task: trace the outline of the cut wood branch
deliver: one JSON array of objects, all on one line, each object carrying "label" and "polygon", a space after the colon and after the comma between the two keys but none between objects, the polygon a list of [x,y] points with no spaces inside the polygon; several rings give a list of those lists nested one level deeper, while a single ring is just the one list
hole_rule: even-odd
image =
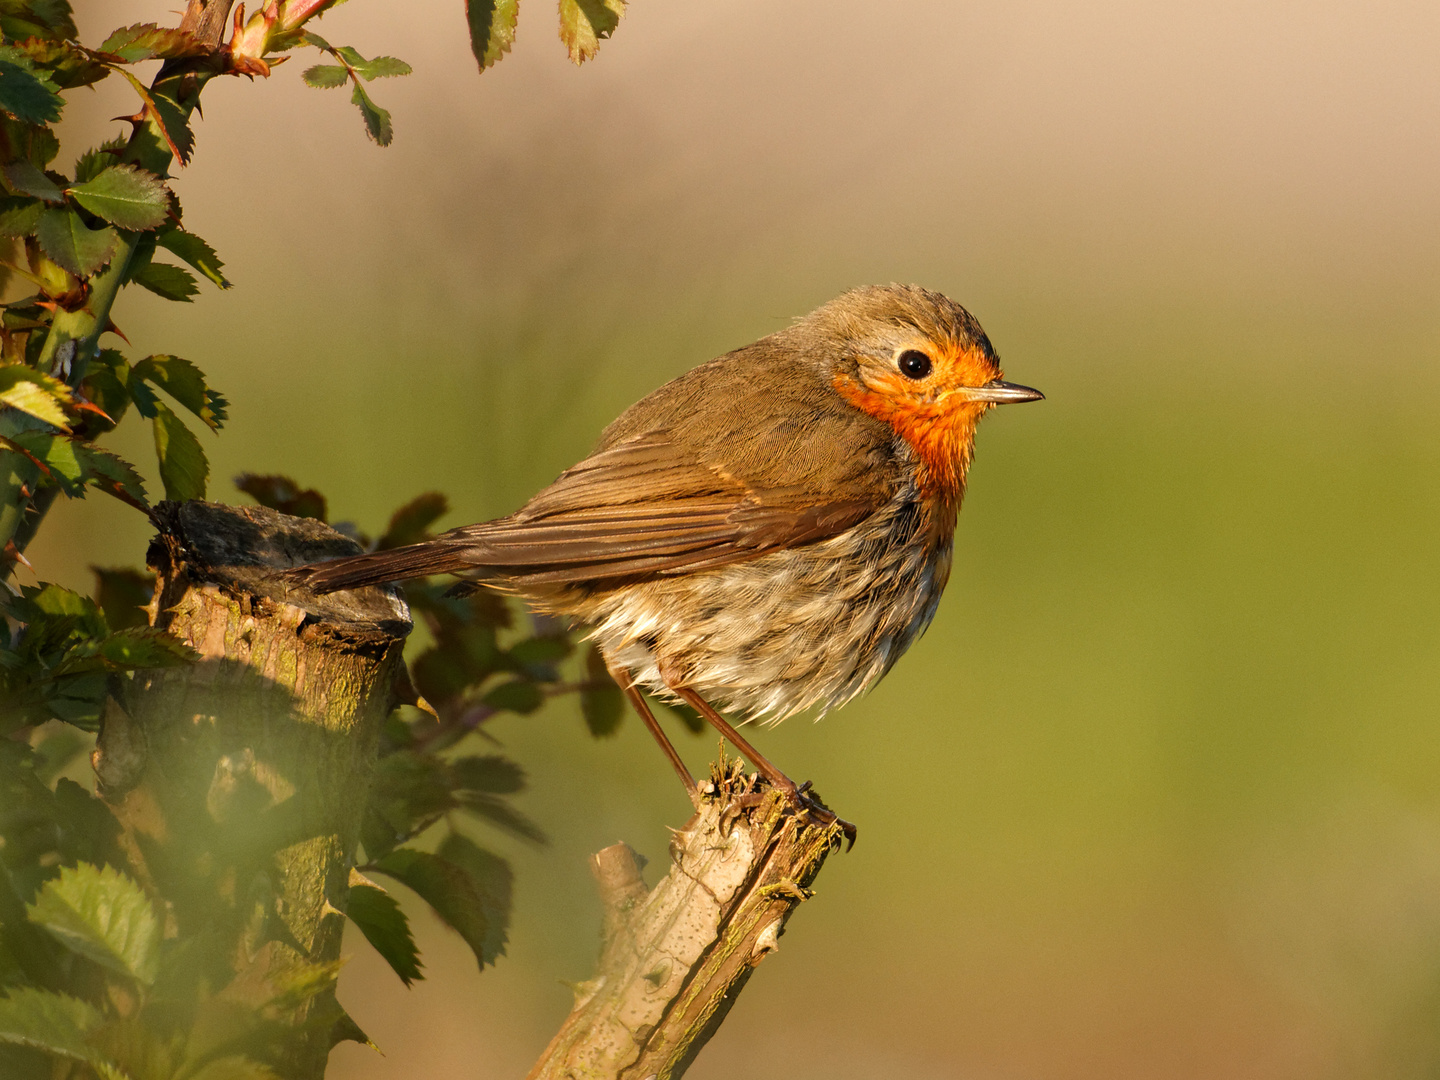
[{"label": "cut wood branch", "polygon": [[230,963],[228,995],[255,1004],[280,999],[297,984],[329,981],[332,987],[287,1014],[297,1037],[282,1055],[287,1079],[308,1080],[322,1076],[333,1032],[354,1033],[333,999],[348,881],[383,724],[392,704],[411,618],[397,592],[372,588],[317,598],[288,588],[278,571],[302,563],[360,551],[355,542],[321,523],[268,510],[187,501],[157,507],[161,529],[148,554],[158,578],[150,622],[200,653],[197,663],[145,671],[108,701],[94,758],[99,790],[122,824],[120,842],[137,877],[167,903],[172,927],[192,937],[213,933],[241,943]]},{"label": "cut wood branch", "polygon": [[604,939],[597,977],[576,987],[575,1008],[529,1075],[529,1080],[672,1080],[681,1076],[717,1029],[758,963],[775,950],[792,911],[811,895],[809,886],[843,834],[839,823],[823,823],[795,809],[785,795],[744,774],[741,762],[723,760],[715,766],[697,815],[672,839],[670,873],[651,891],[641,877],[642,861],[628,845],[618,844],[595,854],[591,863],[605,908]]}]

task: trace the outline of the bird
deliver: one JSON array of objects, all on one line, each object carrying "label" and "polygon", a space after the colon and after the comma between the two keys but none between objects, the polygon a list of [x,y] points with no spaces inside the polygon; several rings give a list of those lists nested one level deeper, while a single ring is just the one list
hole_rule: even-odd
[{"label": "bird", "polygon": [[535,610],[588,628],[606,666],[695,799],[697,783],[660,727],[641,691],[690,705],[797,806],[855,832],[766,759],[727,720],[775,722],[804,710],[840,707],[878,682],[930,624],[950,575],[954,535],[980,418],[996,405],[1042,400],[1039,390],[1004,381],[998,356],[976,318],[949,297],[917,285],[856,287],[766,337],[697,366],[636,402],[603,431],[595,450],[509,516],[453,529],[425,542],[296,567],[291,580],[319,594],[444,573],[519,596]]}]

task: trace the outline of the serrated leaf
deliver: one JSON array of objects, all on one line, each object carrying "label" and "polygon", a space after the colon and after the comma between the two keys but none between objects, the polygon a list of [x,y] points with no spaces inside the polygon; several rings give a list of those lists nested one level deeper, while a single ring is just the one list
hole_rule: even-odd
[{"label": "serrated leaf", "polygon": [[61,870],[59,877],[46,882],[26,911],[31,921],[45,928],[71,950],[114,972],[147,986],[154,981],[158,965],[161,927],[149,898],[133,880],[111,867],[98,868],[84,862]]},{"label": "serrated leaf", "polygon": [[193,648],[162,630],[145,626],[115,632],[101,642],[98,655],[111,667],[122,670],[134,670],[182,666],[195,661],[199,655]]},{"label": "serrated leaf", "polygon": [[20,2],[9,0],[0,7],[6,18],[6,36],[17,37],[36,36],[47,39],[74,39],[77,34],[70,3],[66,0],[24,0]]},{"label": "serrated leaf", "polygon": [[7,185],[17,192],[37,198],[49,203],[60,203],[64,201],[64,192],[52,178],[28,159],[21,158],[7,164],[2,168]]},{"label": "serrated leaf", "polygon": [[404,76],[412,73],[411,66],[398,58],[387,56],[381,56],[355,65],[356,72],[367,81],[382,78]]},{"label": "serrated leaf", "polygon": [[311,87],[325,89],[338,87],[344,85],[349,79],[349,70],[343,66],[337,65],[315,65],[305,70],[302,74],[303,81]]},{"label": "serrated leaf", "polygon": [[70,41],[30,37],[22,40],[14,40],[5,51],[7,55],[12,49],[21,53],[62,91],[99,82],[109,74],[108,68],[77,44]]},{"label": "serrated leaf", "polygon": [[245,473],[235,477],[233,482],[237,489],[251,496],[258,504],[291,516],[312,518],[323,522],[327,520],[327,505],[324,496],[315,489],[303,489],[294,481],[288,477],[276,474],[253,474]]},{"label": "serrated leaf", "polygon": [[76,497],[83,495],[83,486],[88,485],[143,507],[148,505],[143,483],[133,467],[111,452],[81,440],[48,432],[23,432],[4,440],[42,466],[48,480],[56,484],[67,496]]},{"label": "serrated leaf", "polygon": [[405,916],[394,899],[377,887],[361,884],[351,884],[345,913],[408,987],[413,981],[423,979],[417,950]]},{"label": "serrated leaf", "polygon": [[436,851],[439,857],[465,871],[481,896],[486,920],[486,934],[483,951],[483,962],[492,963],[504,953],[512,904],[513,874],[509,865],[503,858],[481,848],[464,835],[452,832]]},{"label": "serrated leaf", "polygon": [[154,24],[137,24],[115,30],[100,46],[98,51],[117,57],[127,64],[157,58],[168,59],[200,55],[208,51],[207,46],[179,28],[162,28]]},{"label": "serrated leaf", "polygon": [[39,125],[52,123],[59,119],[63,108],[63,102],[54,83],[42,72],[27,62],[18,62],[13,58],[0,58],[0,108],[21,123]]},{"label": "serrated leaf", "polygon": [[177,229],[172,229],[160,233],[156,238],[156,243],[174,254],[221,288],[228,289],[232,285],[221,273],[224,265],[210,245],[194,233]]},{"label": "serrated leaf", "polygon": [[12,989],[0,1002],[0,1044],[27,1046],[50,1054],[81,1061],[88,1061],[92,1055],[84,1037],[101,1022],[101,1014],[91,1004],[76,998],[26,987]]},{"label": "serrated leaf", "polygon": [[126,141],[118,137],[107,141],[86,152],[78,159],[74,170],[76,183],[83,183],[94,178],[107,169],[115,165]]},{"label": "serrated leaf", "polygon": [[422,541],[430,537],[429,526],[449,510],[448,500],[442,493],[429,492],[419,496],[395,511],[390,520],[386,530],[377,543],[377,549],[385,550]]},{"label": "serrated leaf", "polygon": [[149,505],[143,482],[134,467],[114,453],[89,443],[77,442],[77,455],[82,466],[82,478],[84,482],[110,494],[128,496],[129,500],[144,507]]},{"label": "serrated leaf", "polygon": [[47,255],[58,265],[78,276],[89,277],[109,263],[119,245],[119,233],[111,226],[96,230],[89,229],[76,212],[70,209],[55,208],[47,210],[41,215],[34,234]]},{"label": "serrated leaf", "polygon": [[470,38],[471,49],[481,71],[491,66],[511,49],[515,37],[518,9],[518,0],[466,0],[466,12]]},{"label": "serrated leaf", "polygon": [[13,363],[0,365],[0,405],[12,407],[63,431],[69,431],[66,406],[73,402],[73,394],[65,384],[23,364]]},{"label": "serrated leaf", "polygon": [[198,294],[199,290],[194,276],[182,268],[171,264],[151,261],[145,268],[134,275],[133,280],[148,290],[166,299],[182,302],[190,302],[194,295]]},{"label": "serrated leaf", "polygon": [[443,922],[456,931],[471,949],[480,967],[494,959],[493,953],[487,957],[486,947],[489,930],[486,899],[479,886],[465,869],[436,855],[402,847],[374,863],[372,868],[400,881],[427,902]]},{"label": "serrated leaf", "polygon": [[560,38],[567,48],[571,61],[578,65],[594,57],[598,50],[600,41],[610,37],[626,10],[626,0],[559,0]]},{"label": "serrated leaf", "polygon": [[101,172],[91,180],[71,186],[68,193],[77,203],[97,216],[123,229],[134,231],[145,231],[157,228],[166,221],[168,214],[168,191],[160,178],[153,173],[132,165],[118,163]]},{"label": "serrated leaf", "polygon": [[155,445],[161,476],[167,499],[177,501],[204,499],[208,474],[208,462],[198,439],[177,415],[161,402],[155,401],[153,405],[155,412],[153,423]]},{"label": "serrated leaf", "polygon": [[45,208],[44,203],[38,199],[19,197],[7,197],[0,201],[0,236],[18,239],[33,233],[40,217]]},{"label": "serrated leaf", "polygon": [[169,354],[155,354],[133,365],[132,374],[133,378],[151,383],[164,391],[214,430],[218,431],[227,417],[225,399],[207,386],[204,374],[190,361]]},{"label": "serrated leaf", "polygon": [[352,102],[360,109],[368,136],[380,146],[388,146],[393,138],[393,131],[389,112],[375,105],[359,82],[355,82],[353,87]]}]

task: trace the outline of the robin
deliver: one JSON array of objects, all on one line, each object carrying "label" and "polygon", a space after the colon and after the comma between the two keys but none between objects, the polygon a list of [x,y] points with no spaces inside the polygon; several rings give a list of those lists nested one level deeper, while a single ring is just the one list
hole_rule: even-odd
[{"label": "robin", "polygon": [[605,430],[595,451],[509,516],[454,529],[424,543],[299,567],[291,576],[320,593],[446,572],[522,596],[534,609],[586,625],[614,677],[694,797],[696,783],[658,724],[640,690],[688,703],[745,755],[768,781],[824,820],[837,820],[753,748],[720,713],[774,722],[815,705],[826,709],[844,704],[880,680],[930,623],[951,570],[952,542],[979,419],[997,404],[1040,400],[1040,391],[1002,381],[998,357],[977,321],[959,303],[917,286],[888,285],[852,289],[781,331],[696,367],[633,405]]}]

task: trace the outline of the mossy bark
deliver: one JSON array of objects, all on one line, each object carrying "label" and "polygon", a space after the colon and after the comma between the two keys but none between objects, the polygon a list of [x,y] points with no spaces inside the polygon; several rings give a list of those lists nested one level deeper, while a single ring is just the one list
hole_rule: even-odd
[{"label": "mossy bark", "polygon": [[[401,672],[403,640],[412,626],[405,603],[392,591],[369,589],[329,597],[294,599],[278,570],[360,550],[352,540],[318,522],[257,509],[191,502],[160,504],[157,515],[162,527],[148,554],[158,579],[150,621],[193,647],[201,656],[196,664],[150,671],[118,691],[107,707],[94,761],[100,792],[124,826],[121,841],[137,875],[167,901],[167,918],[187,935],[208,932],[227,940],[230,992],[258,1002],[332,969],[339,961],[345,893],[381,732]],[[288,1016],[298,1034],[283,1056],[289,1080],[321,1077],[336,1025],[345,1019],[328,990]]]},{"label": "mossy bark", "polygon": [[591,861],[605,907],[604,943],[597,977],[577,987],[576,1006],[529,1075],[529,1080],[668,1080],[680,1077],[718,1027],[759,962],[776,949],[788,917],[810,895],[809,886],[843,834],[840,824],[824,824],[796,811],[784,795],[743,775],[739,761],[717,764],[697,814],[671,841],[671,872],[652,890],[645,889],[639,857],[624,843],[602,850]]}]

